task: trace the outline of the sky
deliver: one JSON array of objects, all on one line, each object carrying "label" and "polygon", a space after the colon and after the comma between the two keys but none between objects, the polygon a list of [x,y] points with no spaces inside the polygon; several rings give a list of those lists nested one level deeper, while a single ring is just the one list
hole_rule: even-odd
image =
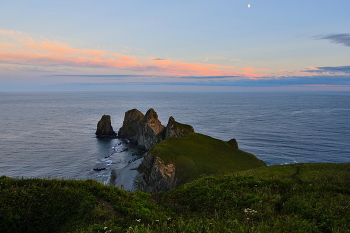
[{"label": "sky", "polygon": [[292,1],[270,0],[179,0],[175,1],[163,0],[102,0],[98,1],[84,0],[0,0],[0,91],[71,90],[146,91],[340,91],[350,91],[350,0],[296,0]]}]

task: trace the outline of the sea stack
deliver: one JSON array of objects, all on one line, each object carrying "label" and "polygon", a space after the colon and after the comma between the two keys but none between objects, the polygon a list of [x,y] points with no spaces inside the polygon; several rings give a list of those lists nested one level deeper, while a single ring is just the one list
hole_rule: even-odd
[{"label": "sea stack", "polygon": [[147,150],[151,149],[155,145],[164,139],[163,134],[164,127],[158,119],[157,113],[151,107],[144,116],[139,110],[135,109],[130,110],[125,113],[125,117],[123,122],[123,126],[119,129],[118,136],[121,137],[126,138],[136,143],[140,146],[143,146]]},{"label": "sea stack", "polygon": [[115,133],[111,124],[111,117],[108,115],[103,115],[100,121],[98,122],[97,127],[96,133],[95,133],[97,138],[113,138],[117,136],[117,134]]}]

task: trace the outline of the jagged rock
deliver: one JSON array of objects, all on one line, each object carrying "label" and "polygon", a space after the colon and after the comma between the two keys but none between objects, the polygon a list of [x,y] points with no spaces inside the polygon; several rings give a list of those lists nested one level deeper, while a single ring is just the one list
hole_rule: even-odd
[{"label": "jagged rock", "polygon": [[100,121],[98,122],[97,127],[96,133],[96,137],[101,138],[106,138],[115,137],[116,135],[111,124],[111,119],[109,115],[103,115]]},{"label": "jagged rock", "polygon": [[138,170],[140,173],[138,177],[136,178],[135,182],[137,185],[139,190],[146,192],[153,193],[157,193],[163,191],[169,190],[175,188],[176,184],[175,174],[176,172],[176,168],[175,164],[171,163],[167,164],[157,156],[148,153],[141,164],[138,168]]},{"label": "jagged rock", "polygon": [[133,109],[126,112],[125,111],[125,115],[122,127],[120,128],[118,132],[118,136],[122,138],[126,138],[130,140],[130,141],[137,142],[138,133],[139,129],[139,126],[144,117],[144,114],[140,112],[140,111],[136,109]]},{"label": "jagged rock", "polygon": [[140,125],[139,128],[137,139],[139,145],[143,146],[148,150],[154,146],[156,144],[163,138],[161,137],[157,137],[157,134],[161,133],[165,127],[164,127],[158,119],[158,116],[156,112],[152,108],[147,111],[147,112]]},{"label": "jagged rock", "polygon": [[139,146],[144,146],[148,150],[161,141],[164,140],[164,127],[158,119],[157,113],[152,108],[147,111],[146,115],[143,115],[140,111],[136,109],[130,110],[125,113],[125,119],[124,117],[123,125],[118,132],[118,136],[126,138],[134,142],[137,142]]},{"label": "jagged rock", "polygon": [[234,139],[232,139],[226,142],[230,145],[230,146],[236,149],[238,149],[238,141],[237,143],[236,139],[232,138]]},{"label": "jagged rock", "polygon": [[189,134],[189,133],[193,133],[194,131],[193,127],[191,125],[183,124],[182,124],[178,122],[171,116],[169,119],[166,129],[166,134],[165,132],[166,137],[183,137]]}]

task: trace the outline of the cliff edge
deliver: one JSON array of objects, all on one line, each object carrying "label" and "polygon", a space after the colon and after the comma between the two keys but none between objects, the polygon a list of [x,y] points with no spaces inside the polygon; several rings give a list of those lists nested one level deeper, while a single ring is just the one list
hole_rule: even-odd
[{"label": "cliff edge", "polygon": [[238,149],[238,144],[236,140],[232,139],[227,142],[204,135],[196,133],[191,125],[183,124],[176,121],[173,117],[170,116],[166,127],[162,125],[158,118],[157,114],[151,107],[144,116],[138,109],[133,109],[126,112],[123,124],[118,133],[119,137],[126,138],[145,148],[148,152],[138,168],[139,175],[135,178],[135,182],[139,190],[154,193],[169,190],[204,175],[215,174],[225,174],[260,167],[267,165],[253,155]]}]

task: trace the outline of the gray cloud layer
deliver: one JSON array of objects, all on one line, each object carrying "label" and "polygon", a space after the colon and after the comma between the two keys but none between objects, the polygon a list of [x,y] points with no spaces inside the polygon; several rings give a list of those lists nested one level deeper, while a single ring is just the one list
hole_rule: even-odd
[{"label": "gray cloud layer", "polygon": [[331,41],[333,43],[338,44],[342,44],[350,47],[350,34],[346,33],[342,33],[344,34],[336,34],[320,35],[315,37],[318,39],[323,39]]},{"label": "gray cloud layer", "polygon": [[317,67],[316,66],[317,70],[305,70],[305,72],[321,73],[326,72],[339,73],[343,73],[350,74],[350,66],[339,66],[335,67]]}]

